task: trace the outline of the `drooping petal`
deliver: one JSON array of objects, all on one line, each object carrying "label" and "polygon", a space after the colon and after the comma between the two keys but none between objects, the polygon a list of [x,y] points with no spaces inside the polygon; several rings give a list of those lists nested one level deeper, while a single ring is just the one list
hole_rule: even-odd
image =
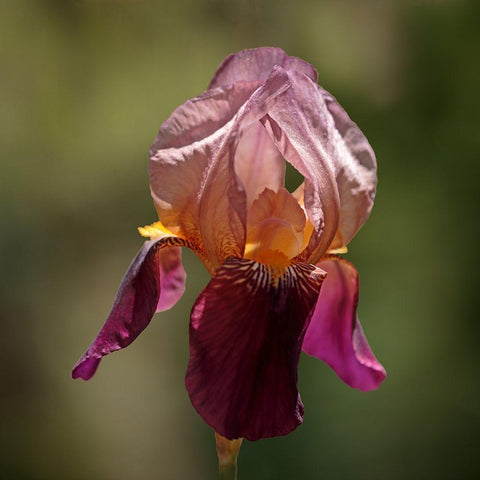
[{"label": "drooping petal", "polygon": [[183,245],[182,241],[174,237],[168,237],[157,240],[146,241],[128,269],[121,283],[111,311],[105,323],[96,338],[75,366],[72,372],[72,377],[88,380],[94,375],[102,357],[130,345],[141,332],[146,328],[155,312],[163,311],[172,307],[183,294],[185,286],[185,272],[181,263],[181,249],[177,245]]},{"label": "drooping petal", "polygon": [[235,154],[235,172],[240,180],[245,190],[246,196],[247,209],[263,191],[266,187],[276,192],[285,184],[285,162],[282,156],[264,127],[258,120],[243,132]]},{"label": "drooping petal", "polygon": [[331,94],[319,87],[321,93],[326,102],[327,107],[334,120],[336,143],[338,151],[335,164],[335,173],[339,191],[340,201],[340,221],[335,240],[331,248],[340,248],[348,243],[365,222],[369,215],[373,205],[377,181],[376,170],[376,160],[373,150],[365,136]]},{"label": "drooping petal", "polygon": [[358,274],[353,265],[346,261],[337,257],[331,257],[318,263],[319,267],[327,273],[312,319],[306,333],[303,345],[304,352],[325,361],[337,374],[342,380],[350,386],[365,391],[376,389],[385,378],[386,374],[382,365],[377,361],[368,344],[357,316],[357,310],[359,287]]},{"label": "drooping petal", "polygon": [[215,269],[222,265],[227,257],[241,257],[245,246],[247,205],[245,191],[235,172],[235,159],[238,146],[244,132],[255,123],[265,116],[280,95],[290,88],[290,82],[285,71],[276,66],[266,81],[257,89],[240,109],[229,126],[229,131],[213,160],[208,165],[200,193],[199,213],[201,236],[208,258]]},{"label": "drooping petal", "polygon": [[316,82],[318,75],[315,69],[307,62],[299,58],[288,56],[282,49],[274,47],[263,47],[261,48],[246,50],[228,56],[221,64],[218,68],[210,84],[210,88],[242,81],[263,81],[269,76],[274,66],[280,66],[287,70],[296,70],[303,73]]},{"label": "drooping petal", "polygon": [[230,130],[231,121],[243,103],[245,103],[260,83],[244,83],[217,88],[207,91],[198,97],[188,101],[174,111],[170,117],[163,123],[151,148],[149,168],[151,192],[159,218],[163,225],[175,233],[181,235],[200,246],[202,242],[199,230],[198,196],[206,169]]},{"label": "drooping petal", "polygon": [[335,125],[317,85],[305,75],[295,71],[287,72],[292,86],[279,97],[263,121],[281,153],[305,178],[304,203],[310,220],[314,228],[305,256],[308,262],[314,263],[321,258],[331,243],[337,230],[339,218],[339,196],[334,171],[336,148]]},{"label": "drooping petal", "polygon": [[267,266],[250,260],[234,258],[229,258],[198,297],[192,310],[190,329],[190,359],[186,376],[186,385],[193,405],[205,421],[220,434],[229,439],[244,437],[251,440],[288,434],[302,422],[303,408],[297,389],[297,365],[304,333],[310,319],[325,273],[311,264],[293,264],[279,277]]}]

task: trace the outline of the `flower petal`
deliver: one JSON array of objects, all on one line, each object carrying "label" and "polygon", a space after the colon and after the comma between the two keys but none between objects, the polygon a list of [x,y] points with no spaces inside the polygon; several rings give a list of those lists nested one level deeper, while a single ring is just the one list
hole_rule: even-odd
[{"label": "flower petal", "polygon": [[283,155],[305,178],[304,202],[307,213],[314,229],[305,253],[305,257],[309,263],[314,263],[321,258],[331,243],[337,230],[339,218],[339,199],[334,170],[336,151],[334,123],[318,87],[310,78],[296,71],[287,72],[292,85],[284,94],[279,97],[263,121],[278,148]]},{"label": "flower petal", "polygon": [[376,389],[385,378],[386,374],[384,368],[377,360],[371,350],[365,337],[357,316],[358,293],[359,289],[358,273],[352,264],[337,257],[332,257],[318,263],[319,267],[328,273],[324,283],[310,324],[306,333],[303,345],[304,352],[325,361],[337,374],[342,380],[350,386],[365,391]]},{"label": "flower petal", "polygon": [[279,151],[274,144],[269,134],[261,123],[258,121],[248,127],[242,135],[235,154],[235,172],[242,183],[247,197],[247,210],[251,205],[266,188],[268,188],[276,192],[285,184],[285,162]]},{"label": "flower petal", "polygon": [[258,86],[259,82],[233,85],[209,90],[200,96],[186,102],[175,110],[169,118],[162,125],[150,150],[150,160],[149,167],[151,192],[160,221],[165,227],[202,247],[202,243],[199,232],[198,205],[198,197],[204,174],[209,163],[229,132],[231,121],[241,106]]},{"label": "flower petal", "polygon": [[200,193],[199,215],[201,235],[208,258],[215,269],[221,266],[229,256],[241,257],[244,251],[247,208],[245,191],[235,172],[235,164],[236,152],[243,133],[253,124],[263,118],[275,102],[290,86],[290,82],[286,73],[281,67],[275,67],[267,80],[257,89],[240,109],[229,127],[229,132],[207,168]]},{"label": "flower petal", "polygon": [[288,434],[302,422],[303,408],[297,389],[297,367],[303,336],[313,310],[324,275],[323,271],[309,264],[295,264],[287,268],[284,274],[278,278],[268,266],[250,260],[235,258],[229,258],[198,297],[192,310],[190,329],[190,359],[186,376],[186,385],[193,405],[205,421],[220,434],[229,439],[244,437],[250,440]]},{"label": "flower petal", "polygon": [[102,357],[131,344],[140,333],[146,328],[155,312],[163,311],[172,307],[183,294],[186,275],[181,263],[181,249],[174,245],[183,245],[182,241],[174,237],[161,238],[163,239],[145,242],[124,276],[108,318],[94,341],[75,366],[72,372],[72,377],[88,380],[94,375]]},{"label": "flower petal", "polygon": [[348,244],[352,238],[365,222],[369,215],[373,205],[377,181],[376,170],[376,160],[373,150],[365,136],[331,94],[319,87],[321,93],[326,102],[327,107],[335,123],[335,133],[338,152],[335,164],[335,173],[338,185],[340,200],[340,222],[336,240],[331,248],[338,248]]},{"label": "flower petal", "polygon": [[221,64],[218,68],[210,84],[210,88],[242,81],[263,81],[269,76],[272,70],[275,65],[283,67],[286,70],[296,70],[303,73],[316,82],[318,75],[313,66],[303,60],[296,57],[289,57],[282,49],[274,47],[263,47],[261,48],[246,50],[228,56]]}]

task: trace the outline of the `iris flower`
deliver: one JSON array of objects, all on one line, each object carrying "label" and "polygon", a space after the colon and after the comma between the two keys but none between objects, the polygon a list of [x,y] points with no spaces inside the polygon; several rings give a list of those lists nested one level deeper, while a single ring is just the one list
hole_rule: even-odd
[{"label": "iris flower", "polygon": [[[189,330],[190,358],[186,375],[186,387],[195,410],[222,437],[229,439],[245,438],[251,440],[288,434],[302,422],[304,409],[297,387],[297,366],[301,351],[325,361],[347,385],[365,391],[378,388],[386,373],[371,351],[356,315],[359,285],[356,267],[339,256],[366,220],[373,205],[376,183],[376,158],[366,138],[331,94],[317,84],[317,73],[311,65],[274,47],[243,51],[226,58],[216,72],[207,91],[177,108],[162,125],[150,150],[150,186],[159,221],[139,229],[141,236],[148,237],[124,276],[110,314],[95,340],[73,368],[73,378],[91,379],[104,355],[129,346],[146,327],[155,313],[170,309],[184,293],[185,273],[181,261],[181,246],[192,249],[212,277],[193,305]],[[285,187],[286,161],[304,177],[303,183],[291,194]]]}]

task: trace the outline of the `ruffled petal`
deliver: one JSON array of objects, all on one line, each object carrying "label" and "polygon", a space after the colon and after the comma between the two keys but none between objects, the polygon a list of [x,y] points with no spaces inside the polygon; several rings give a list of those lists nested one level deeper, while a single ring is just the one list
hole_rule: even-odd
[{"label": "ruffled petal", "polygon": [[337,230],[339,218],[339,196],[334,171],[336,152],[335,125],[317,85],[305,75],[295,71],[287,72],[292,85],[284,94],[279,97],[263,121],[281,153],[305,178],[304,202],[307,213],[314,229],[303,257],[310,263],[314,263],[321,258],[331,243]]},{"label": "ruffled petal", "polygon": [[149,168],[151,192],[159,218],[163,225],[175,233],[188,239],[201,247],[202,242],[199,230],[198,196],[206,169],[230,130],[232,119],[258,86],[258,82],[233,85],[208,90],[200,96],[186,102],[175,110],[169,118],[163,123],[151,148]]},{"label": "ruffled petal", "polygon": [[334,120],[337,151],[335,166],[335,172],[340,198],[340,222],[335,240],[331,248],[338,248],[348,244],[355,234],[365,222],[369,215],[373,205],[377,181],[376,168],[377,170],[375,155],[372,148],[365,136],[331,94],[319,87],[321,93],[326,102],[327,107]]},{"label": "ruffled petal", "polygon": [[224,139],[214,158],[209,164],[205,174],[200,193],[199,213],[201,236],[208,258],[215,269],[221,266],[229,256],[242,257],[245,245],[247,207],[245,190],[235,171],[235,161],[237,149],[243,133],[265,116],[279,97],[290,88],[290,81],[285,71],[276,66],[266,81],[257,89],[240,109],[230,125],[228,134]]},{"label": "ruffled petal", "polygon": [[297,366],[304,333],[312,314],[325,273],[313,265],[295,264],[287,268],[283,275],[279,276],[267,266],[250,260],[234,258],[229,258],[198,297],[192,310],[190,329],[190,359],[186,376],[186,386],[193,404],[200,415],[216,432],[229,439],[244,437],[251,440],[288,434],[302,422],[303,408],[297,388]]},{"label": "ruffled petal", "polygon": [[295,70],[303,73],[316,82],[318,77],[316,70],[307,62],[296,57],[289,57],[282,49],[274,47],[263,47],[261,48],[246,50],[228,56],[219,66],[210,84],[210,88],[242,81],[264,81],[270,74],[275,65],[283,67],[286,70]]},{"label": "ruffled petal", "polygon": [[177,302],[184,292],[186,275],[181,262],[181,249],[175,245],[183,245],[182,241],[174,236],[145,242],[124,276],[108,318],[94,341],[75,366],[72,372],[72,377],[88,380],[94,375],[102,357],[130,345],[141,332],[146,328],[155,312],[163,311],[170,308]]},{"label": "ruffled petal", "polygon": [[327,273],[311,322],[306,333],[303,345],[304,352],[325,361],[337,374],[342,380],[350,386],[365,391],[376,389],[385,378],[386,373],[382,365],[377,361],[368,344],[357,316],[357,309],[359,289],[358,273],[352,264],[340,258],[334,257],[318,262],[319,267]]}]

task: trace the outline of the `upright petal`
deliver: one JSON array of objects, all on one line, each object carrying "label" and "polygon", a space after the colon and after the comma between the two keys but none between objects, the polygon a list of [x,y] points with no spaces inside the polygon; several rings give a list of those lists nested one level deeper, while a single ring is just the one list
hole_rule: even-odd
[{"label": "upright petal", "polygon": [[192,310],[190,329],[190,359],[186,376],[186,385],[193,405],[205,421],[220,434],[229,439],[244,437],[251,440],[288,434],[302,422],[303,408],[297,389],[297,366],[305,329],[309,322],[325,273],[309,264],[295,264],[287,268],[283,276],[278,276],[267,266],[247,259],[229,258],[198,297]]},{"label": "upright petal", "polygon": [[385,378],[386,374],[382,365],[377,361],[368,344],[357,316],[357,311],[359,284],[357,272],[353,265],[346,261],[337,257],[331,257],[318,263],[319,267],[327,272],[327,276],[325,280],[310,324],[306,333],[303,345],[304,352],[325,361],[337,374],[342,380],[350,386],[365,391],[376,389]]},{"label": "upright petal", "polygon": [[299,58],[288,56],[282,49],[274,47],[261,47],[261,48],[246,50],[230,55],[220,64],[210,84],[210,88],[242,81],[264,81],[270,74],[274,66],[280,66],[287,70],[295,70],[303,73],[316,82],[318,75],[315,69],[307,62]]},{"label": "upright petal", "polygon": [[181,249],[175,245],[183,245],[182,241],[174,237],[168,237],[157,240],[146,241],[128,269],[122,281],[109,316],[96,338],[75,366],[72,372],[72,377],[88,380],[94,375],[102,357],[130,345],[141,332],[146,328],[155,312],[163,311],[170,308],[177,302],[184,292],[185,278],[185,272],[181,263]]},{"label": "upright petal", "polygon": [[244,251],[247,207],[245,190],[235,171],[235,161],[237,149],[243,133],[265,116],[279,97],[291,86],[286,71],[276,66],[266,81],[257,89],[240,109],[229,126],[229,131],[206,170],[199,197],[199,215],[202,240],[209,259],[215,269],[220,267],[229,256],[241,257]]},{"label": "upright petal", "polygon": [[245,190],[246,196],[247,210],[251,205],[266,188],[276,191],[283,187],[285,182],[285,162],[281,154],[273,142],[270,136],[260,121],[255,122],[242,133],[235,155],[235,172],[239,178]]},{"label": "upright petal", "polygon": [[355,234],[365,222],[369,215],[373,205],[377,181],[376,170],[376,160],[373,150],[365,136],[331,94],[319,87],[321,93],[326,102],[327,107],[334,120],[337,152],[334,170],[338,185],[340,200],[340,217],[339,228],[332,248],[338,248],[348,244]]},{"label": "upright petal", "polygon": [[260,83],[245,83],[216,88],[208,91],[196,98],[189,100],[175,110],[169,118],[162,125],[150,150],[150,160],[149,167],[151,192],[160,221],[165,227],[197,244],[202,245],[199,229],[198,197],[206,169],[230,130],[231,121],[239,109],[248,99]]},{"label": "upright petal", "polygon": [[314,263],[321,258],[331,243],[337,230],[339,218],[339,196],[334,171],[334,165],[336,153],[335,145],[335,125],[324,100],[315,83],[305,75],[295,71],[287,72],[292,84],[291,88],[279,97],[263,121],[283,156],[305,177],[304,201],[306,210],[314,229],[305,253],[305,257],[309,263]]}]

